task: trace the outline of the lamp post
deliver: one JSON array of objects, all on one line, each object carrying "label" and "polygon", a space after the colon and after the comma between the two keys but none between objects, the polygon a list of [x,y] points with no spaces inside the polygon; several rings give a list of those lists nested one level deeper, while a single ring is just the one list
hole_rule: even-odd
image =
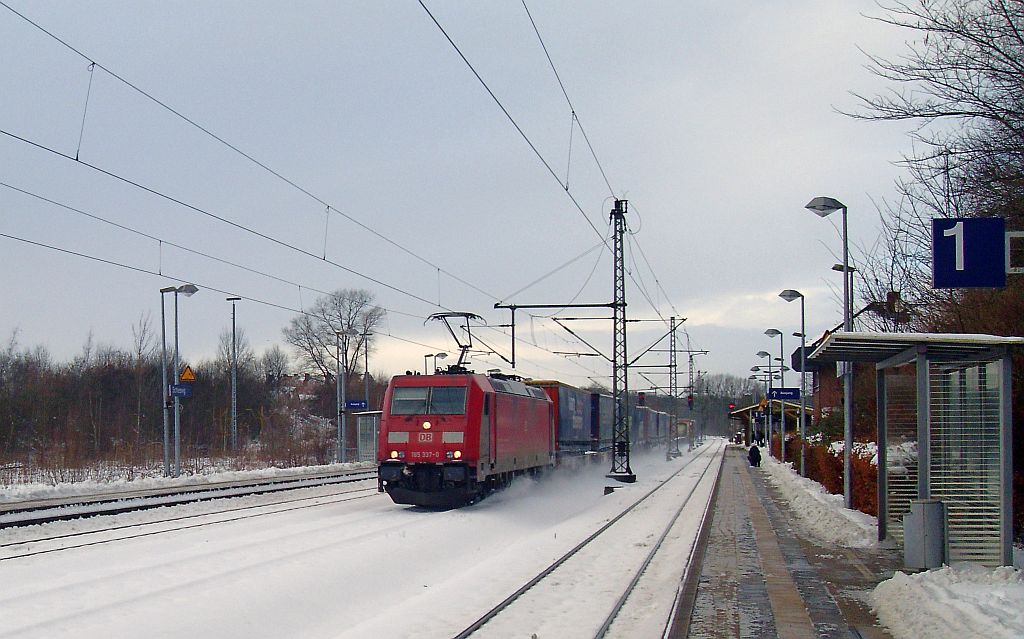
[{"label": "lamp post", "polygon": [[[190,283],[174,288],[174,381],[175,385],[180,384],[179,335],[178,326],[178,298],[179,294],[189,297],[199,290],[196,286]],[[175,464],[174,477],[180,476],[181,465],[180,442],[180,396],[174,395],[174,440]]]},{"label": "lamp post", "polygon": [[[771,338],[778,336],[780,340],[780,383],[781,387],[785,388],[784,374],[787,369],[784,363],[784,334],[776,328],[770,328],[765,331],[765,335]],[[786,458],[785,449],[786,428],[785,419],[785,400],[780,400],[780,461],[785,462]]]},{"label": "lamp post", "polygon": [[231,302],[232,306],[232,347],[231,358],[232,362],[231,373],[231,448],[233,452],[237,452],[237,350],[236,327],[236,302],[242,299],[239,297],[229,297],[225,300]]},{"label": "lamp post", "polygon": [[344,407],[346,401],[347,371],[347,360],[348,338],[359,333],[351,329],[344,331],[335,331],[336,337],[336,364],[337,368],[336,381],[336,395],[338,416],[337,429],[337,460],[341,463],[347,463],[345,445],[347,425],[347,417]]},{"label": "lamp post", "polygon": [[800,298],[801,329],[798,335],[801,339],[800,380],[800,398],[799,431],[801,442],[800,471],[801,476],[806,476],[805,461],[806,448],[805,425],[805,408],[806,404],[805,393],[806,344],[805,323],[805,298],[801,292],[791,289],[785,289],[778,295],[788,303]]},{"label": "lamp post", "polygon": [[369,338],[372,333],[368,332],[358,334],[363,338],[364,362],[364,398],[366,405],[366,410],[371,410],[370,405],[370,380],[368,372],[368,360]]},{"label": "lamp post", "polygon": [[[756,374],[750,375],[748,379],[763,383],[764,385],[764,395],[765,401],[767,401],[768,381],[768,375],[761,372],[761,366],[754,366],[749,370]],[[755,441],[760,441],[760,437],[758,431],[761,429],[755,429],[754,438]]]},{"label": "lamp post", "polygon": [[164,294],[177,291],[175,286],[160,288],[161,298],[161,326],[162,348],[161,354],[162,374],[161,400],[163,416],[163,452],[164,476],[170,476],[170,432],[168,411],[171,406],[167,375],[167,355],[165,309]]},{"label": "lamp post", "polygon": [[771,382],[772,376],[772,362],[770,353],[766,351],[759,351],[757,354],[758,357],[766,358],[768,362],[768,380],[766,394],[766,399],[768,399],[767,424],[768,448],[768,453],[771,457],[771,450],[772,422],[773,413],[771,400],[768,396],[770,392],[772,384]]},{"label": "lamp post", "polygon": [[[844,277],[843,314],[845,332],[852,332],[852,325],[850,303],[850,273],[848,240],[847,207],[836,199],[829,197],[816,197],[805,206],[823,218],[837,210],[842,210],[843,268]],[[851,362],[843,362],[844,428],[844,503],[847,508],[852,508],[851,476],[853,437],[853,367]]]}]

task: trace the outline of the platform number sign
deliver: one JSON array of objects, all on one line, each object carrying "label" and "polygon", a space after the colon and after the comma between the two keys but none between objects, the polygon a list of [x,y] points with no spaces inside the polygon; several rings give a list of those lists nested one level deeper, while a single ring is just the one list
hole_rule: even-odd
[{"label": "platform number sign", "polygon": [[1000,288],[1006,285],[1006,252],[1005,225],[1003,218],[949,218],[932,220],[933,289],[960,288]]}]

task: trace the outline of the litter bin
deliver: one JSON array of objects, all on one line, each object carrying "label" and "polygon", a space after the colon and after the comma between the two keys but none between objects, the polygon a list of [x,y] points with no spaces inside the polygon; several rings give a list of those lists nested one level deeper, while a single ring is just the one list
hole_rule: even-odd
[{"label": "litter bin", "polygon": [[904,540],[904,562],[906,568],[924,570],[940,567],[949,561],[946,546],[946,511],[944,503],[937,499],[913,500],[910,505],[910,512],[903,516]]}]

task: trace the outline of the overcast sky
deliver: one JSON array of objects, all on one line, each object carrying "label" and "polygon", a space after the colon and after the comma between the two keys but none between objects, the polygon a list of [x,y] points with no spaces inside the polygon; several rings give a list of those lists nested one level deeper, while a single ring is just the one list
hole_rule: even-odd
[{"label": "overcast sky", "polygon": [[[774,2],[526,2],[607,180],[603,179],[520,1],[464,2],[426,0],[427,7],[527,137],[528,144],[418,2],[33,2],[2,0],[86,56],[79,55],[0,5],[0,183],[0,234],[5,273],[0,278],[0,335],[25,347],[43,345],[60,361],[77,355],[87,341],[129,349],[132,325],[148,314],[159,335],[160,287],[194,281],[201,292],[180,301],[181,348],[192,361],[214,356],[219,335],[231,326],[228,295],[239,295],[238,320],[257,352],[282,341],[281,329],[323,291],[365,287],[389,313],[369,368],[390,374],[423,367],[423,353],[455,349],[442,325],[423,322],[426,315],[447,309],[477,313],[491,324],[509,323],[494,303],[611,302],[612,266],[609,251],[600,249],[614,195],[629,200],[629,318],[685,317],[691,348],[711,351],[695,360],[699,369],[746,376],[758,350],[780,348],[762,333],[771,326],[786,332],[786,352],[796,347],[800,307],[777,298],[783,288],[805,293],[809,336],[841,322],[840,275],[829,270],[842,253],[838,226],[803,209],[812,196],[834,196],[849,206],[851,243],[870,247],[880,227],[874,201],[893,197],[898,158],[910,148],[905,126],[859,122],[836,112],[858,108],[850,92],[877,93],[886,87],[866,70],[864,52],[896,55],[909,35],[864,17],[881,11],[866,0],[781,0]],[[518,373],[580,384],[611,374],[603,360],[551,354],[587,350],[550,320],[519,315]],[[636,354],[667,330],[658,322],[630,325],[629,350]],[[284,181],[112,76],[118,75],[288,180]],[[587,339],[610,354],[611,322],[579,324]],[[508,355],[508,335],[481,328],[483,340]],[[506,366],[495,356],[473,358],[477,370]],[[39,199],[45,198],[129,228],[119,228]],[[520,292],[522,288],[577,257],[570,266]],[[664,354],[643,361],[666,364]]]}]

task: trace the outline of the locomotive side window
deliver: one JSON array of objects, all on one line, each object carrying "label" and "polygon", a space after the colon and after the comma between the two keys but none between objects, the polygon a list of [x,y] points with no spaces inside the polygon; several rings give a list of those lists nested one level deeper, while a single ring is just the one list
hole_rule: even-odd
[{"label": "locomotive side window", "polygon": [[392,399],[391,414],[396,415],[406,415],[427,414],[428,387],[399,387],[394,389]]},{"label": "locomotive side window", "polygon": [[435,387],[431,389],[429,409],[429,414],[441,414],[454,415],[465,414],[466,392],[466,387]]},{"label": "locomotive side window", "polygon": [[391,415],[456,415],[465,414],[466,392],[466,387],[399,387],[394,389],[392,397]]}]

